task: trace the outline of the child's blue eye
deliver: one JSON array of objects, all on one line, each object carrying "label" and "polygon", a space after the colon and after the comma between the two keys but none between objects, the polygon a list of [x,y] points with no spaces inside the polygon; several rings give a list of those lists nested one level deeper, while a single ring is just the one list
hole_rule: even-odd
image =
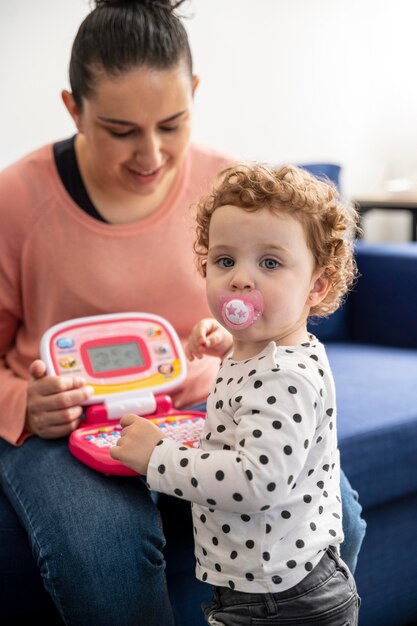
[{"label": "child's blue eye", "polygon": [[227,257],[223,257],[217,260],[217,264],[221,267],[228,268],[232,267],[234,264],[234,263],[233,259]]},{"label": "child's blue eye", "polygon": [[266,269],[275,269],[279,266],[279,262],[275,259],[271,258],[267,258],[263,260],[262,259],[261,266],[262,267]]}]

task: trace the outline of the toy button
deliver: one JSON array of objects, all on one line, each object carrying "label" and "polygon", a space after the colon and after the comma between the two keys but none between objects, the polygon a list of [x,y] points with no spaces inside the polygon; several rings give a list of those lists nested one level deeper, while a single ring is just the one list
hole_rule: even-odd
[{"label": "toy button", "polygon": [[62,358],[59,360],[59,364],[62,368],[66,369],[74,368],[77,364],[77,360],[75,358],[71,357],[64,357],[66,358]]},{"label": "toy button", "polygon": [[57,340],[56,343],[57,346],[62,349],[69,348],[73,347],[75,344],[74,340],[71,338],[66,337],[62,337]]},{"label": "toy button", "polygon": [[162,363],[158,368],[158,372],[163,375],[165,376],[169,376],[170,375],[174,372],[174,368],[172,364],[168,363]]},{"label": "toy button", "polygon": [[168,347],[163,345],[156,345],[154,349],[155,353],[159,355],[164,355],[168,353],[169,351]]},{"label": "toy button", "polygon": [[161,335],[162,334],[162,330],[156,326],[154,326],[147,328],[146,331],[147,336],[152,337],[156,337]]}]

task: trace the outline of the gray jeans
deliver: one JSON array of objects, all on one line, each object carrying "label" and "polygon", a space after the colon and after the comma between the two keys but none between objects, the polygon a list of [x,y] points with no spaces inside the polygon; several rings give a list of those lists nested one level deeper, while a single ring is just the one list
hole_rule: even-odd
[{"label": "gray jeans", "polygon": [[340,558],[334,548],[330,547],[315,568],[297,585],[285,591],[277,593],[246,593],[232,590],[225,587],[213,587],[212,605],[204,605],[203,609],[207,623],[214,626],[357,626],[360,601],[353,577],[346,565]]}]

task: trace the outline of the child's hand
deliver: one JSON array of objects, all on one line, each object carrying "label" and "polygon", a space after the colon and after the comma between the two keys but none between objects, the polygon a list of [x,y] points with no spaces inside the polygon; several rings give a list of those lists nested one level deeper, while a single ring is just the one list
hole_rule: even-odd
[{"label": "child's hand", "polygon": [[134,414],[126,414],[121,419],[120,423],[123,428],[121,435],[116,445],[110,448],[110,456],[114,459],[119,461],[140,474],[146,474],[147,472],[149,461],[155,446],[163,437],[161,430],[149,420]]},{"label": "child's hand", "polygon": [[232,335],[213,318],[205,318],[198,323],[193,329],[189,338],[185,351],[187,357],[191,362],[195,357],[201,359],[204,355],[217,356],[221,358],[231,349],[233,341]]}]

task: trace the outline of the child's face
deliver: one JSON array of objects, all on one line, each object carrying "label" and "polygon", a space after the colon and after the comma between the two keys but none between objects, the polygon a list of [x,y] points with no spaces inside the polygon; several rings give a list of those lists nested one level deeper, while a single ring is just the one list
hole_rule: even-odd
[{"label": "child's face", "polygon": [[[212,215],[209,232],[209,246],[207,264],[207,294],[210,307],[217,320],[231,331],[235,340],[235,346],[253,344],[254,350],[262,349],[271,339],[282,345],[293,345],[307,340],[306,322],[311,307],[323,299],[326,281],[315,268],[314,257],[307,245],[306,235],[301,223],[286,213],[274,213],[267,209],[261,209],[251,213],[232,205],[218,207]],[[252,292],[261,292],[260,314],[253,323],[241,329],[226,324],[222,314],[222,299],[246,295]]]}]

